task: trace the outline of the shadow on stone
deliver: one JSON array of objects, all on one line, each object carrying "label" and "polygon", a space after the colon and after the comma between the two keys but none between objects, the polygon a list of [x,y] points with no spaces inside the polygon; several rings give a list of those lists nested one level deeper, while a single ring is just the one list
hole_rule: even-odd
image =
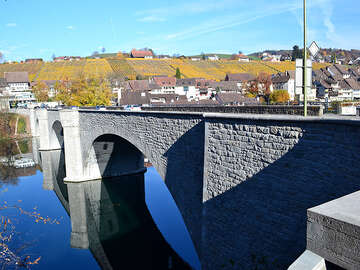
[{"label": "shadow on stone", "polygon": [[[302,135],[298,142],[288,149],[273,162],[269,164],[265,159],[265,154],[261,154],[255,143],[248,142],[242,146],[228,148],[228,155],[222,157],[220,164],[206,164],[225,174],[222,182],[218,182],[214,176],[207,179],[207,191],[210,198],[204,203],[203,243],[202,264],[204,269],[285,269],[300,256],[306,248],[306,231],[307,209],[353,192],[360,190],[360,160],[356,155],[360,150],[360,143],[358,139],[358,129],[350,126],[297,123],[296,125],[276,122],[278,130],[287,130],[298,126],[302,131]],[[244,123],[229,120],[222,123],[228,125],[227,130],[239,131],[236,125]],[[275,123],[253,122],[252,125],[256,125],[255,129],[264,128],[271,128]],[[238,170],[227,171],[229,163],[235,166],[248,163],[248,166]],[[219,143],[214,134],[212,144],[220,144],[229,143],[230,139]],[[256,160],[266,164],[264,169],[257,168]],[[271,143],[270,147],[281,147],[281,144]],[[210,193],[216,189],[218,193]],[[255,156],[257,150],[260,156]]]}]

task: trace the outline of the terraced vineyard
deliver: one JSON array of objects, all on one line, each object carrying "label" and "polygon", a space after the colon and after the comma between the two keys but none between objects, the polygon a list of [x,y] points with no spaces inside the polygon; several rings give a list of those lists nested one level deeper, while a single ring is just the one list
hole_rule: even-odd
[{"label": "terraced vineyard", "polygon": [[21,72],[21,71],[30,73],[29,74],[29,80],[31,81],[35,78],[37,74],[40,70],[43,64],[44,63],[17,63],[15,64],[0,64],[0,77],[4,77],[4,72]]},{"label": "terraced vineyard", "polygon": [[150,59],[128,59],[125,61],[127,61],[136,73],[145,76],[162,75],[173,76],[175,75],[175,71],[167,61],[168,60]]},{"label": "terraced vineyard", "polygon": [[107,59],[107,60],[111,67],[114,73],[116,73],[125,78],[126,77],[132,80],[136,79],[136,73],[132,66],[124,59],[119,59],[113,58],[115,59]]},{"label": "terraced vineyard", "polygon": [[[261,62],[268,66],[278,71],[279,72],[284,72],[288,70],[295,70],[295,62],[293,61],[287,61],[283,62]],[[317,70],[321,68],[323,68],[330,65],[331,64],[323,63],[313,63],[313,69]]]},{"label": "terraced vineyard", "polygon": [[86,60],[80,60],[82,61],[66,62],[46,62],[39,73],[39,74],[36,78],[36,80],[61,80],[66,78],[69,79],[75,79],[83,70]]},{"label": "terraced vineyard", "polygon": [[[248,63],[240,62],[235,60],[205,61],[194,61],[187,59],[126,59],[108,58],[106,59],[84,59],[79,61],[49,62],[34,64],[0,64],[0,76],[3,77],[3,72],[20,71],[25,71],[29,72],[29,80],[50,80],[75,79],[81,74],[89,78],[94,78],[105,77],[108,73],[113,72],[130,79],[135,79],[136,75],[149,76],[159,75],[174,76],[177,68],[179,68],[183,78],[190,78],[199,77],[216,80],[223,80],[227,73],[249,73],[256,75],[263,72],[271,74],[288,70],[295,70],[295,62],[271,62],[253,61]],[[313,69],[319,69],[330,64],[313,63]]]},{"label": "terraced vineyard", "polygon": [[106,59],[87,59],[84,68],[83,72],[86,77],[91,78],[105,78],[107,74],[113,72],[113,70],[110,65]]}]

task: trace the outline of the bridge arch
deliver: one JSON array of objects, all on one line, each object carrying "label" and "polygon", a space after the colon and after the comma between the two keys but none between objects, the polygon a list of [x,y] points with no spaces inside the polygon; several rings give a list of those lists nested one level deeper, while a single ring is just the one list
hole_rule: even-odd
[{"label": "bridge arch", "polygon": [[40,126],[38,117],[35,117],[35,130],[33,132],[34,136],[40,136]]},{"label": "bridge arch", "polygon": [[60,121],[58,120],[56,120],[52,125],[50,133],[50,149],[60,149],[64,148],[64,134],[63,127]]},{"label": "bridge arch", "polygon": [[86,178],[93,179],[107,178],[131,174],[145,171],[144,164],[144,156],[141,150],[140,150],[130,142],[122,137],[114,134],[104,134],[97,137],[92,143],[87,151],[84,166],[84,174]]}]

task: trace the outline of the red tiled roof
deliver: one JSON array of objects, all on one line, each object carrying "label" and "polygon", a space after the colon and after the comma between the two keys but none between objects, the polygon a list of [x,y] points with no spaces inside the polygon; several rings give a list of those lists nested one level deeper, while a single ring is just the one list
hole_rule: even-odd
[{"label": "red tiled roof", "polygon": [[157,85],[162,86],[176,86],[176,78],[174,77],[154,77],[153,79]]},{"label": "red tiled roof", "polygon": [[150,51],[140,51],[139,49],[139,51],[135,49],[134,48],[131,52],[131,56],[135,58],[143,58],[147,56],[153,56],[153,53]]}]

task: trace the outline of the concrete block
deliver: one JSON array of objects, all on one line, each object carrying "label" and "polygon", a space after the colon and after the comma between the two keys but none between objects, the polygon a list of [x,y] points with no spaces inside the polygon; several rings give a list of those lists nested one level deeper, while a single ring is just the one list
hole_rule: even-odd
[{"label": "concrete block", "polygon": [[326,266],[324,258],[323,258],[308,250],[306,250],[294,263],[289,266],[288,270],[326,270]]},{"label": "concrete block", "polygon": [[307,249],[323,257],[328,261],[346,269],[360,269],[360,191],[359,191],[310,209],[308,210],[307,231]]}]

